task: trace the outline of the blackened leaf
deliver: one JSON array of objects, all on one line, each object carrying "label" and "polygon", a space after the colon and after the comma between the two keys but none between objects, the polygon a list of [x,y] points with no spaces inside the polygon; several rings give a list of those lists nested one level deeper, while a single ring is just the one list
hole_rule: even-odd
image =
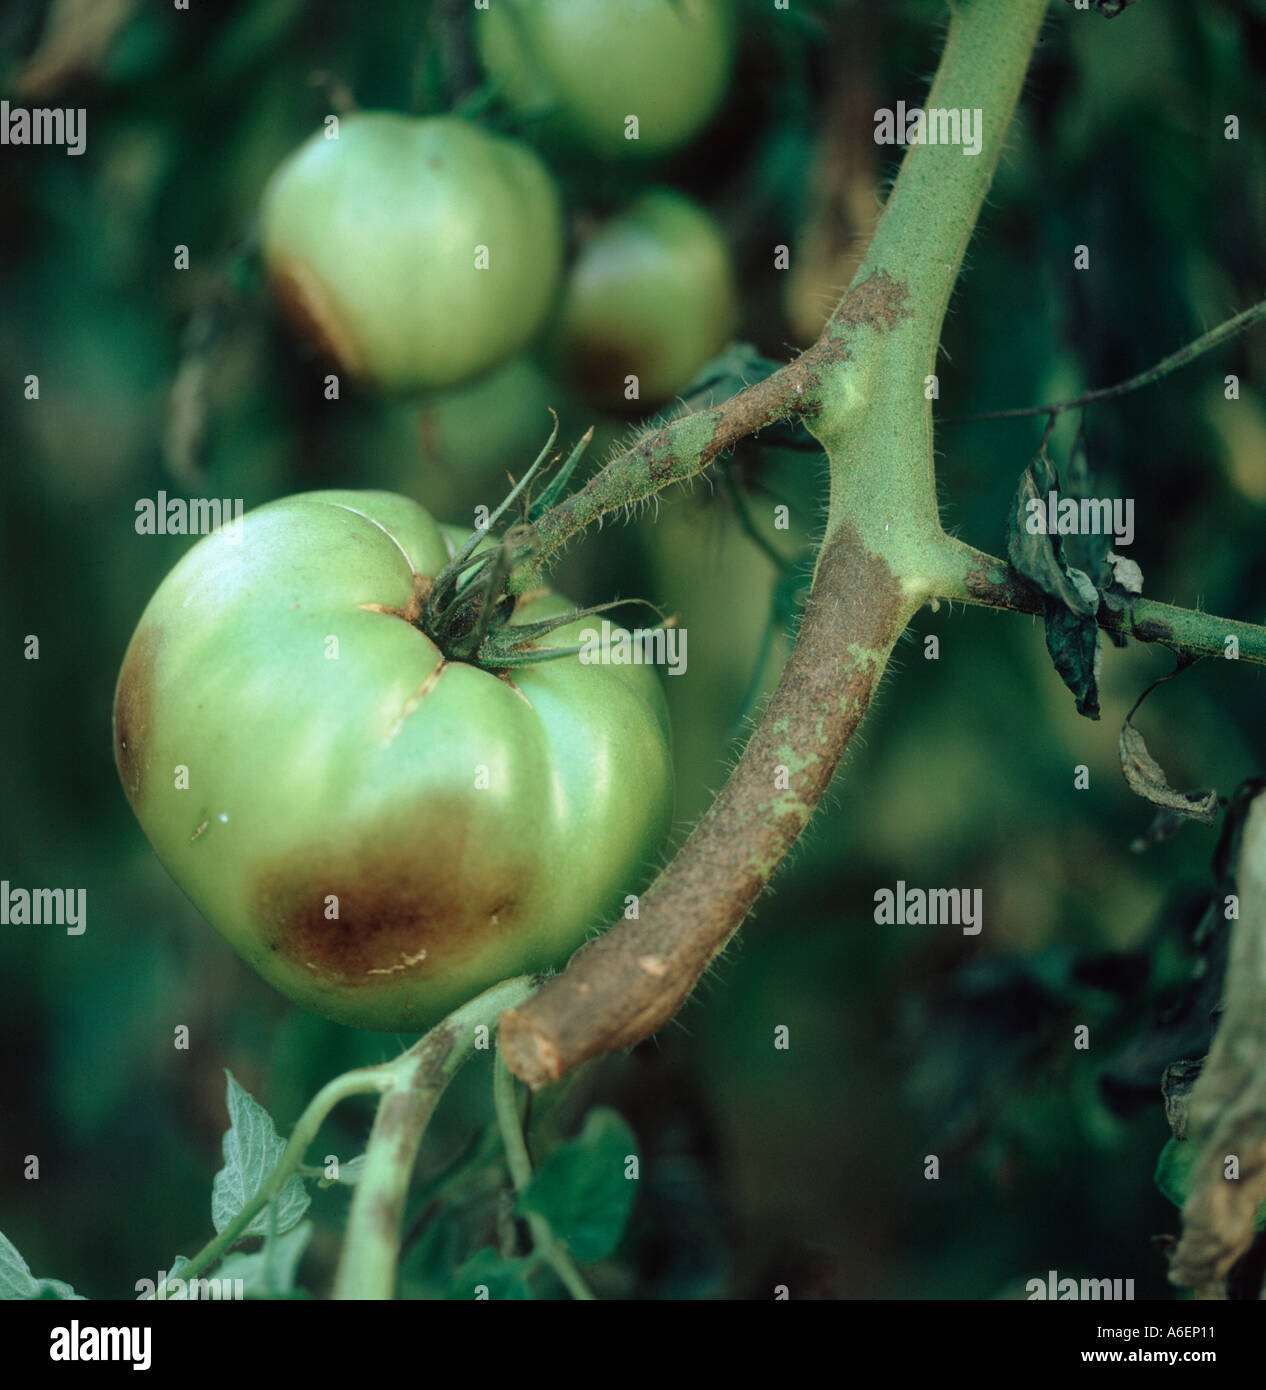
[{"label": "blackened leaf", "polygon": [[1166,1067],[1161,1086],[1168,1121],[1174,1138],[1180,1140],[1186,1139],[1187,1123],[1187,1099],[1203,1064],[1203,1058],[1179,1060],[1171,1063]]},{"label": "blackened leaf", "polygon": [[1044,517],[1048,492],[1060,490],[1058,474],[1044,457],[1039,456],[1021,475],[1007,527],[1007,551],[1012,566],[1044,594],[1057,600],[1072,612],[1093,619],[1098,610],[1098,593],[1094,585],[1082,571],[1070,568],[1064,558],[1059,536],[1030,530],[1031,502],[1040,502],[1042,510],[1036,514]]},{"label": "blackened leaf", "polygon": [[1098,687],[1102,647],[1099,630],[1094,620],[1071,610],[1048,597],[1046,611],[1046,643],[1057,672],[1074,695],[1078,712],[1091,719],[1099,719]]},{"label": "blackened leaf", "polygon": [[[1097,621],[1101,595],[1091,575],[1069,563],[1060,536],[1046,531],[1046,502],[1049,492],[1059,492],[1059,474],[1047,456],[1044,445],[1020,479],[1007,525],[1007,552],[1012,565],[1045,595],[1046,644],[1058,673],[1075,696],[1079,713],[1093,719],[1099,718],[1098,682],[1101,654],[1101,641]],[[1042,527],[1034,531],[1029,524],[1034,517],[1042,518]],[[1088,550],[1089,562],[1098,571],[1100,560]],[[1079,478],[1086,472],[1083,460],[1079,465]]]}]

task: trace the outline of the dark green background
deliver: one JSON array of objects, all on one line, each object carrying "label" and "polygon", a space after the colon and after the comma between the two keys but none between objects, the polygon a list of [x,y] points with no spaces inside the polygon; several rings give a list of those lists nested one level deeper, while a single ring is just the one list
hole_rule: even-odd
[{"label": "dark green background", "polygon": [[[353,1033],[299,1012],[257,979],[195,913],[150,852],[122,796],[111,759],[111,691],[127,639],[147,599],[187,542],[135,535],[135,502],[160,490],[259,501],[320,485],[392,487],[461,522],[538,452],[554,404],[570,440],[593,419],[529,360],[454,398],[399,404],[321,398],[321,371],[275,319],[253,261],[253,215],[267,174],[330,108],[310,72],[334,72],[366,107],[418,109],[470,84],[461,42],[433,69],[420,5],[244,0],[177,13],[161,2],[127,7],[111,43],[20,96],[51,11],[17,0],[0,13],[0,90],[14,102],[88,107],[88,153],[0,147],[0,530],[6,586],[0,630],[0,878],[88,890],[88,932],[0,927],[0,1225],[34,1268],[93,1297],[122,1297],[207,1239],[228,1066],[286,1129],[317,1086],[346,1066],[395,1054],[402,1039]],[[1185,893],[1205,891],[1215,831],[1192,826],[1150,854],[1130,852],[1151,814],[1122,784],[1115,749],[1123,714],[1170,659],[1158,650],[1105,651],[1101,722],[1084,721],[1051,668],[1037,622],[945,607],[918,616],[825,808],[752,919],[673,1026],[631,1055],[589,1068],[565,1097],[564,1127],[599,1100],[625,1113],[643,1149],[642,1197],[622,1253],[593,1273],[599,1291],[646,1297],[798,1296],[1015,1297],[1035,1275],[1135,1278],[1138,1297],[1170,1294],[1152,1237],[1178,1225],[1150,1175],[1167,1130],[1157,1085],[1128,1115],[1105,1104],[1100,1077],[1190,971],[1177,933],[1150,938]],[[1111,22],[1054,2],[998,179],[950,313],[941,361],[942,417],[1062,398],[1124,378],[1266,294],[1266,2],[1144,0]],[[546,149],[574,216],[607,209],[651,182],[691,191],[723,220],[739,256],[746,340],[779,360],[809,341],[804,302],[829,308],[895,168],[894,150],[873,145],[873,108],[922,100],[944,27],[939,3],[797,3],[789,21],[751,0],[734,93],[712,129],[682,154],[653,166],[602,166]],[[1134,497],[1139,561],[1150,596],[1266,622],[1266,332],[1259,331],[1086,421],[1098,493]],[[724,779],[770,606],[773,567],[742,531],[724,488],[704,483],[571,550],[558,577],[578,602],[639,594],[678,614],[689,633],[689,674],[666,680],[676,735],[681,833]],[[1176,784],[1230,790],[1262,767],[1261,672],[1209,660],[1153,696],[1139,721]],[[997,554],[1014,483],[1038,444],[1040,421],[946,427],[936,438],[944,524]],[[786,552],[816,536],[824,516],[824,468],[815,454],[745,447],[735,460],[759,523]],[[874,925],[873,892],[896,881],[983,889],[985,932]],[[489,1117],[487,1059],[464,1073],[436,1118],[428,1162],[452,1156]],[[346,1197],[318,1194],[320,1229],[303,1266],[306,1287],[326,1291]],[[359,1151],[369,1112],[346,1105],[314,1153]],[[484,1199],[453,1227],[454,1259],[487,1240],[493,1205]],[[811,243],[836,250],[836,271],[792,277],[772,269],[780,241],[800,273]],[[604,422],[591,456],[600,459],[629,422]],[[775,501],[792,506],[791,534],[768,529]],[[1078,1023],[1091,1026],[1091,1050],[1071,1048]],[[926,1154],[940,1155],[941,1180],[923,1180]],[[26,374],[40,375],[40,401],[22,398]],[[39,1182],[22,1179],[26,1154],[40,1156]],[[1072,269],[1076,244],[1090,246],[1090,270]],[[190,247],[191,269],[171,268],[176,244]],[[22,659],[26,634],[40,636],[40,660]],[[1222,138],[1227,113],[1240,116],[1239,142]],[[1224,401],[1223,375],[1234,372],[1242,398]],[[172,1049],[177,1024],[191,1029],[190,1051]]]}]

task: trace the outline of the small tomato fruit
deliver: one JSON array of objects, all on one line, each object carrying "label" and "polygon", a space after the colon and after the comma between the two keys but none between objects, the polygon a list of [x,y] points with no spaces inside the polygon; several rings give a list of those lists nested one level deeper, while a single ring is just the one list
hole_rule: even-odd
[{"label": "small tomato fruit", "polygon": [[[607,0],[498,0],[475,16],[477,46],[485,69],[515,109],[536,115],[551,109],[553,125],[567,138],[607,157],[655,156],[673,150],[694,136],[719,106],[729,84],[735,47],[732,0]],[[630,138],[629,117],[637,117],[637,138]]]},{"label": "small tomato fruit", "polygon": [[562,212],[554,182],[535,152],[520,142],[488,134],[466,121],[449,117],[415,118],[375,111],[341,117],[336,139],[316,132],[276,170],[264,192],[261,216],[262,249],[275,296],[298,328],[338,365],[366,385],[389,393],[451,386],[477,377],[522,349],[538,332],[555,298],[563,256]]},{"label": "small tomato fruit", "polygon": [[[297,495],[258,508],[242,518],[238,540],[225,530],[200,540],[164,579],[139,622],[122,664],[114,704],[115,759],[129,802],[160,860],[206,918],[263,977],[295,1002],[342,1024],[391,1031],[418,1031],[501,978],[561,965],[586,935],[620,910],[661,848],[670,826],[673,786],[665,705],[656,674],[648,667],[582,663],[575,655],[513,669],[512,679],[444,656],[416,623],[423,595],[450,558],[450,541],[428,513],[410,500],[383,492],[328,491]],[[561,598],[543,591],[520,599],[510,624],[542,620],[570,610]],[[575,646],[584,621],[551,633],[549,646]]]},{"label": "small tomato fruit", "polygon": [[588,403],[607,409],[643,411],[662,404],[682,390],[731,337],[738,319],[738,302],[730,253],[722,232],[710,215],[688,198],[667,190],[644,194],[620,214],[598,227],[581,246],[565,288],[558,338],[563,374]]}]

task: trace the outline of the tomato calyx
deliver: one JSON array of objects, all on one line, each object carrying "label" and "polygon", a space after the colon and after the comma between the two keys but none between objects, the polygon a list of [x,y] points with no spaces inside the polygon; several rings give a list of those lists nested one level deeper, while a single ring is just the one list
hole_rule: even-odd
[{"label": "tomato calyx", "polygon": [[[579,441],[545,488],[533,499],[528,488],[545,467],[559,429],[556,415],[551,435],[532,466],[501,503],[484,527],[475,529],[432,583],[415,624],[435,642],[447,660],[470,663],[494,672],[577,654],[581,647],[540,645],[552,632],[585,617],[605,612],[620,605],[618,600],[569,611],[537,622],[511,623],[521,598],[508,591],[508,582],[515,569],[532,559],[535,548],[534,522],[560,500],[576,466],[592,438],[592,427]],[[491,546],[486,544],[490,531],[517,501],[522,517]]]}]

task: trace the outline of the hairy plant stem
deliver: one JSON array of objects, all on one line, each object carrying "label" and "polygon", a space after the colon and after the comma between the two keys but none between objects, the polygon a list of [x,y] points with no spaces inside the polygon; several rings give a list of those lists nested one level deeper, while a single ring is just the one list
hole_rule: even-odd
[{"label": "hairy plant stem", "polygon": [[968,0],[954,7],[947,43],[927,105],[984,110],[982,147],[974,157],[949,144],[912,146],[859,273],[815,346],[791,364],[718,408],[683,417],[649,436],[537,523],[538,564],[522,584],[533,582],[541,561],[591,521],[697,472],[737,439],[795,410],[826,448],[832,469],[828,524],[796,644],[777,688],[727,783],[688,840],[640,901],[637,920],[625,920],[577,952],[567,968],[524,1007],[507,1011],[501,1022],[500,1043],[511,1070],[535,1088],[561,1077],[588,1058],[633,1044],[668,1022],[745,916],[808,821],[866,711],[899,635],[930,593],[951,544],[939,526],[933,472],[931,403],[924,384],[934,368],[944,310],[1002,146],[1047,0]]},{"label": "hairy plant stem", "polygon": [[[1227,657],[1227,638],[1236,638],[1236,659],[1266,666],[1266,627],[1138,597],[1125,612],[1117,612],[1102,603],[1097,618],[1100,628],[1152,643],[1209,656]],[[1044,599],[1009,563],[955,539],[937,555],[943,566],[932,580],[932,597],[1010,611],[1035,614],[1043,611]]]},{"label": "hairy plant stem", "polygon": [[333,1292],[335,1299],[390,1299],[394,1297],[404,1205],[421,1141],[428,1121],[450,1079],[474,1050],[480,1025],[491,1027],[501,1012],[525,1001],[540,982],[530,977],[519,977],[500,983],[455,1011],[399,1058],[388,1064],[390,1083],[379,1106],[366,1151],[364,1169],[356,1186]]}]

